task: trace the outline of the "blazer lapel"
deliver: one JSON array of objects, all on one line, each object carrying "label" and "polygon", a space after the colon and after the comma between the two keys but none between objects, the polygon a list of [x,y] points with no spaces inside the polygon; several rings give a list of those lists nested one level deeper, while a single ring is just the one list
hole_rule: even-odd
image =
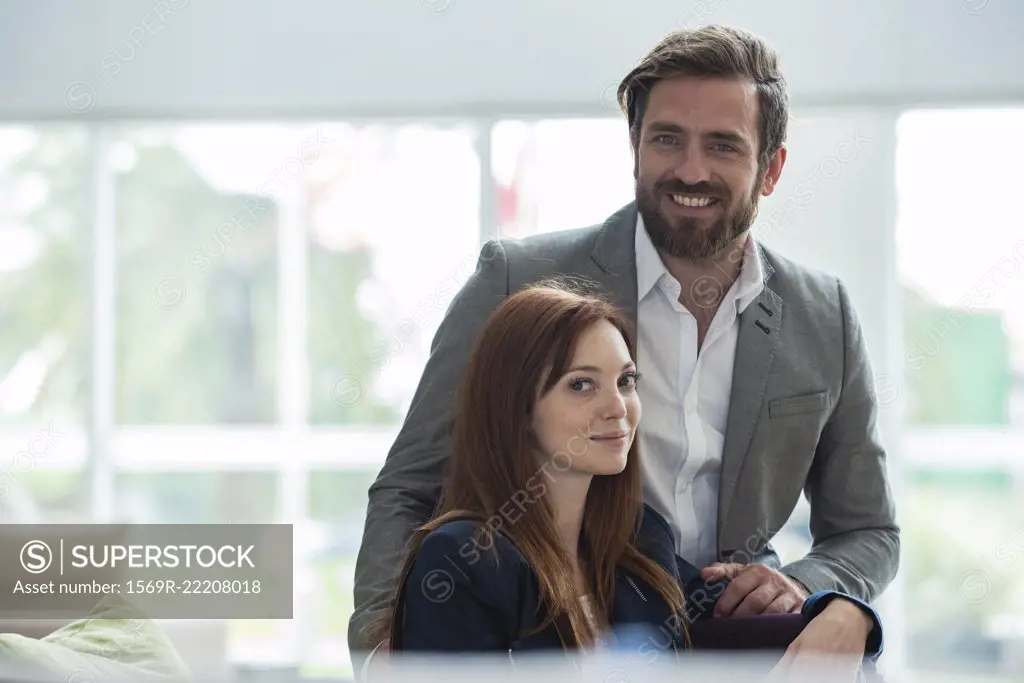
[{"label": "blazer lapel", "polygon": [[720,554],[739,549],[722,547],[722,534],[745,459],[765,397],[769,374],[779,339],[784,301],[768,286],[774,270],[760,249],[765,276],[765,286],[760,296],[749,305],[740,316],[739,328],[722,459],[717,528]]},{"label": "blazer lapel", "polygon": [[637,273],[635,251],[635,233],[637,225],[637,208],[635,202],[631,202],[613,214],[605,221],[599,233],[591,254],[592,259],[601,269],[600,280],[606,291],[612,298],[613,303],[626,313],[635,332],[637,328]]}]

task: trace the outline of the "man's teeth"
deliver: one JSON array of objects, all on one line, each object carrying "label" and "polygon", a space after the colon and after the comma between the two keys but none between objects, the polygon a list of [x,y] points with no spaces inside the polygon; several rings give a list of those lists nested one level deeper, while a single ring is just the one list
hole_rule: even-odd
[{"label": "man's teeth", "polygon": [[690,207],[705,207],[711,204],[714,200],[714,198],[706,196],[699,197],[676,194],[672,194],[671,197],[677,204]]}]

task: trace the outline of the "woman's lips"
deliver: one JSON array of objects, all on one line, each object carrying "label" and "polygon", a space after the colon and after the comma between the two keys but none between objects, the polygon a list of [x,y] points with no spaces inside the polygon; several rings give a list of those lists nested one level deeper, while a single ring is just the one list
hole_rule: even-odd
[{"label": "woman's lips", "polygon": [[624,442],[628,436],[628,432],[616,432],[607,435],[593,436],[589,438],[595,441],[607,443],[611,443]]}]

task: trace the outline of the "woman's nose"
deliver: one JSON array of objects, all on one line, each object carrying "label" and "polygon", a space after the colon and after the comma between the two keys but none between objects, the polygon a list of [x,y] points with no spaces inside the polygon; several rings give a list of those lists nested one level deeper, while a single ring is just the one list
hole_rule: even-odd
[{"label": "woman's nose", "polygon": [[622,419],[627,413],[625,401],[623,395],[618,391],[614,391],[610,395],[604,406],[604,413],[603,417],[606,419]]}]

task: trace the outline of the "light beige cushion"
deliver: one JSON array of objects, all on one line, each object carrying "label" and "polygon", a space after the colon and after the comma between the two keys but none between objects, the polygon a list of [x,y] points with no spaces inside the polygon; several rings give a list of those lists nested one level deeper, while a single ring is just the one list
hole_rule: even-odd
[{"label": "light beige cushion", "polygon": [[189,680],[191,673],[166,636],[155,624],[117,596],[106,596],[86,618],[75,621],[40,639],[11,634],[0,634],[0,662],[9,662],[19,671],[22,667],[28,670],[40,669],[58,674],[71,683],[135,678]]}]

